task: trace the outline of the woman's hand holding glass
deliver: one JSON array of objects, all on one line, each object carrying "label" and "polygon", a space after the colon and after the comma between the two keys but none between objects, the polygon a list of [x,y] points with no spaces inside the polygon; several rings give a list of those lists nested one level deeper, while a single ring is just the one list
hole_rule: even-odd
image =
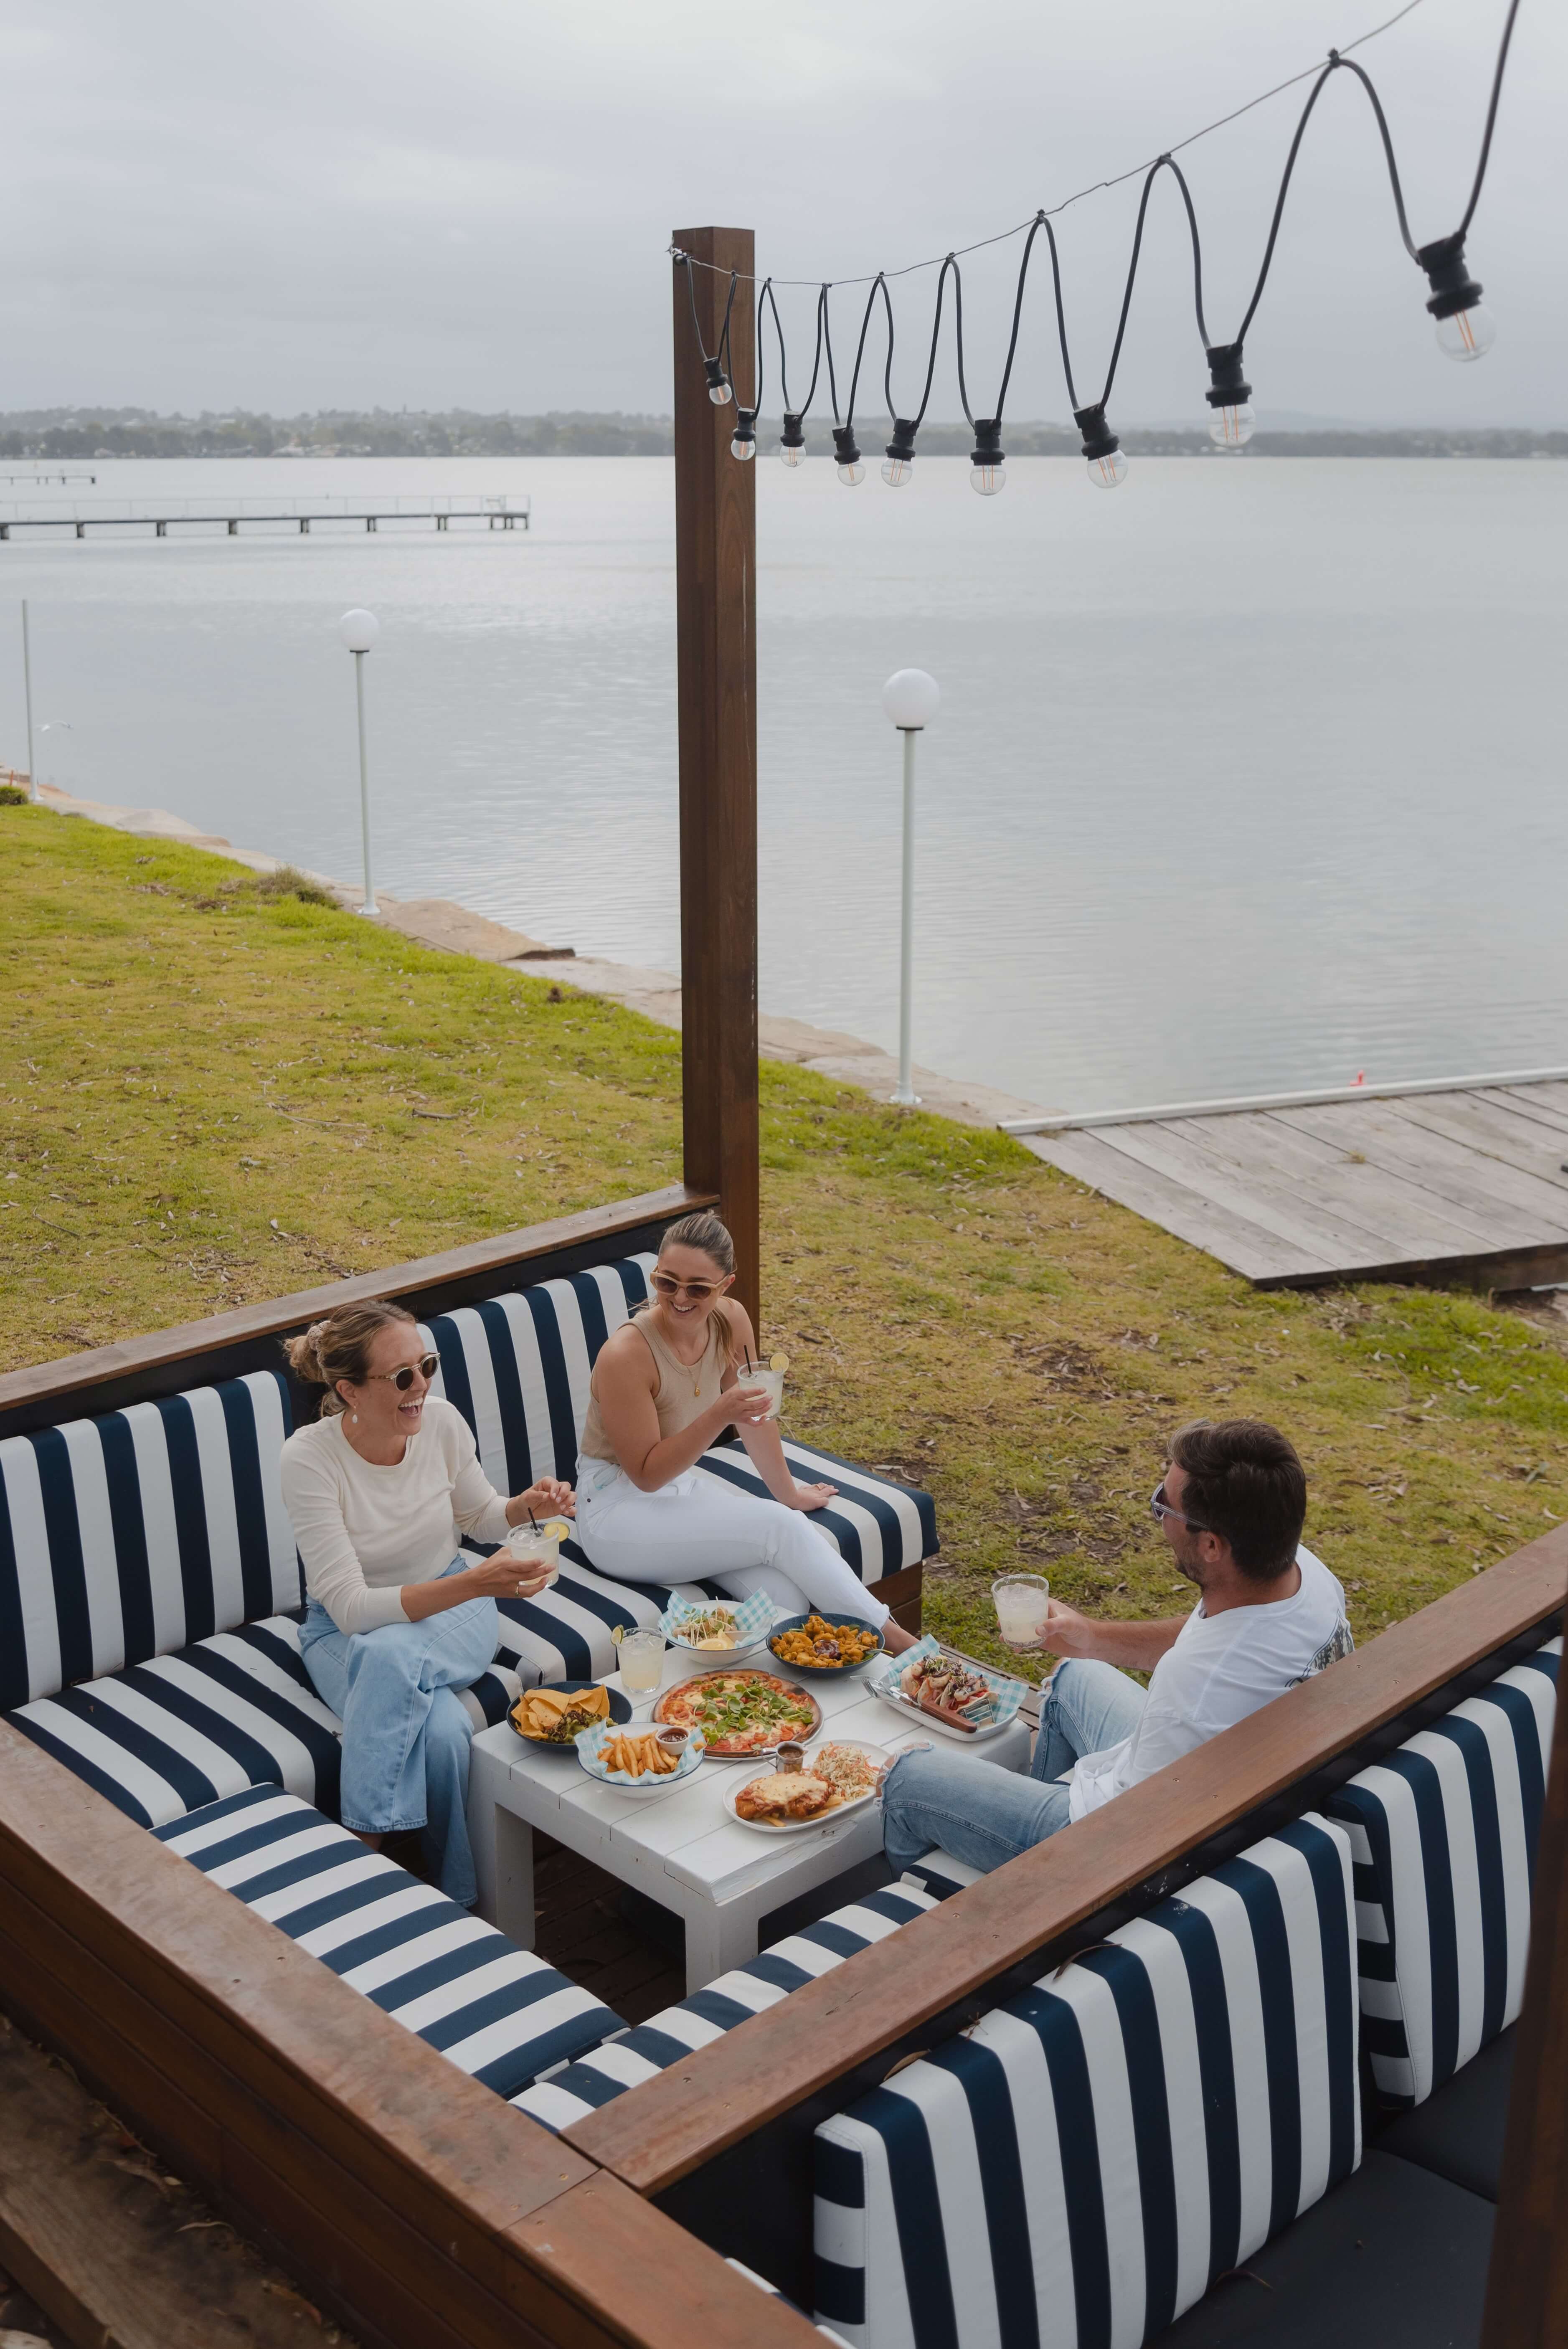
[{"label": "woman's hand holding glass", "polygon": [[552,1578],[554,1568],[546,1560],[520,1560],[504,1547],[488,1559],[478,1562],[465,1570],[468,1596],[498,1599],[535,1596]]},{"label": "woman's hand holding glass", "polygon": [[728,1424],[757,1424],[767,1421],[772,1414],[773,1398],[768,1388],[747,1384],[743,1373],[736,1385],[724,1391],[707,1415],[713,1422],[715,1434]]}]

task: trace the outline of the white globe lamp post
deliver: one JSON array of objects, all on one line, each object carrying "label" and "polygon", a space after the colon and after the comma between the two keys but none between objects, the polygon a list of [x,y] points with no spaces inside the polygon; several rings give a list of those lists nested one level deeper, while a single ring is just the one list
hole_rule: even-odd
[{"label": "white globe lamp post", "polygon": [[913,842],[916,736],[935,718],[941,699],[938,684],[928,673],[917,668],[904,668],[890,677],[883,688],[882,699],[886,716],[903,737],[902,908],[900,972],[899,1070],[898,1088],[890,1099],[897,1105],[918,1105],[919,1097],[912,1089],[911,1032],[912,1001]]},{"label": "white globe lamp post", "polygon": [[378,917],[379,910],[375,899],[372,877],[369,805],[363,674],[363,660],[379,636],[379,622],[371,612],[357,606],[345,614],[337,626],[341,640],[355,657],[364,874],[363,903],[358,910],[367,916]]}]

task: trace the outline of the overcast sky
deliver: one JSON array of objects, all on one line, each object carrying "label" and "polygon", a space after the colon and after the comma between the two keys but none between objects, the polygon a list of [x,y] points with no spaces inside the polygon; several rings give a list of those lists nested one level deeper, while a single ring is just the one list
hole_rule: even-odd
[{"label": "overcast sky", "polygon": [[[670,231],[713,221],[755,227],[760,267],[784,277],[849,276],[967,243],[1146,157],[1377,23],[1397,0],[994,0],[961,9],[930,0],[805,0],[748,9],[732,0],[8,0],[0,34],[7,95],[0,409],[81,403],[285,412],[331,406],[668,411],[670,403]],[[1348,74],[1335,78],[1308,130],[1270,285],[1246,350],[1259,408],[1369,421],[1568,424],[1568,213],[1563,187],[1568,12],[1558,0],[1523,0],[1490,171],[1469,252],[1500,325],[1495,350],[1479,366],[1456,367],[1436,353],[1422,279],[1400,247],[1371,111]],[[1471,177],[1503,0],[1430,0],[1359,55],[1384,95],[1418,243],[1455,225]],[[1279,97],[1184,155],[1204,232],[1210,330],[1232,333],[1256,270],[1275,186],[1304,88]],[[1186,230],[1173,182],[1159,188],[1113,410],[1126,421],[1201,418],[1205,377],[1192,326]],[[1136,184],[1086,200],[1060,222],[1075,364],[1096,380],[1113,330],[1138,192]],[[980,413],[1000,358],[1017,243],[965,264],[971,394]],[[1044,271],[1036,281],[1009,410],[1018,419],[1065,415]],[[928,327],[934,272],[900,287],[900,398]],[[811,295],[784,297],[805,373]],[[836,299],[836,338],[851,342],[860,294]],[[960,412],[947,366],[930,413]]]}]

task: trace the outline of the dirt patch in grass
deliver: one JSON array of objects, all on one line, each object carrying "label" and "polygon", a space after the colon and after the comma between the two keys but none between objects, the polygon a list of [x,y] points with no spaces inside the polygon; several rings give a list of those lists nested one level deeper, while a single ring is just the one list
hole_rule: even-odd
[{"label": "dirt patch in grass", "polygon": [[[1467,1297],[1396,1288],[1269,1294],[1039,1162],[1009,1139],[887,1106],[792,1066],[763,1065],[763,1301],[769,1343],[791,1353],[789,1423],[806,1439],[932,1489],[945,1542],[927,1609],[932,1629],[998,1661],[986,1595],[993,1574],[1020,1564],[1046,1571],[1064,1598],[1121,1617],[1181,1611],[1188,1603],[1147,1508],[1170,1428],[1199,1414],[1268,1416],[1298,1441],[1313,1480],[1307,1537],[1345,1582],[1363,1639],[1568,1516],[1568,1322],[1544,1307],[1511,1312]],[[297,892],[261,886],[224,861],[23,807],[0,817],[8,915],[0,951],[8,1009],[0,1059],[0,1317],[16,1365],[425,1253],[670,1182],[680,1173],[680,1044],[667,1030],[566,987],[434,953]]]}]

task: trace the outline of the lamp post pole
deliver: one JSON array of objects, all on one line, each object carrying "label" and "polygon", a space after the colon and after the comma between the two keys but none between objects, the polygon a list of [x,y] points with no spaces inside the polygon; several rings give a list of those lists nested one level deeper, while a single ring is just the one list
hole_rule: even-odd
[{"label": "lamp post pole", "polygon": [[369,799],[363,673],[363,660],[379,636],[379,623],[370,612],[358,607],[345,614],[339,624],[339,636],[354,656],[356,685],[364,879],[363,898],[359,912],[368,917],[378,917],[379,910],[375,899],[372,873]]},{"label": "lamp post pole", "polygon": [[936,681],[925,671],[905,668],[889,678],[883,688],[883,709],[903,738],[903,803],[898,1083],[890,1099],[895,1105],[914,1106],[920,1102],[912,1084],[912,1008],[914,835],[916,737],[937,713],[940,697]]},{"label": "lamp post pole", "polygon": [[891,1099],[898,1105],[918,1105],[919,1098],[912,1088],[912,957],[915,778],[917,727],[901,728],[903,752],[902,883],[900,968],[899,1061],[898,1087]]},{"label": "lamp post pole", "polygon": [[39,796],[35,758],[32,696],[31,691],[28,605],[25,597],[21,602],[22,637],[27,750],[30,802],[36,803]]}]

